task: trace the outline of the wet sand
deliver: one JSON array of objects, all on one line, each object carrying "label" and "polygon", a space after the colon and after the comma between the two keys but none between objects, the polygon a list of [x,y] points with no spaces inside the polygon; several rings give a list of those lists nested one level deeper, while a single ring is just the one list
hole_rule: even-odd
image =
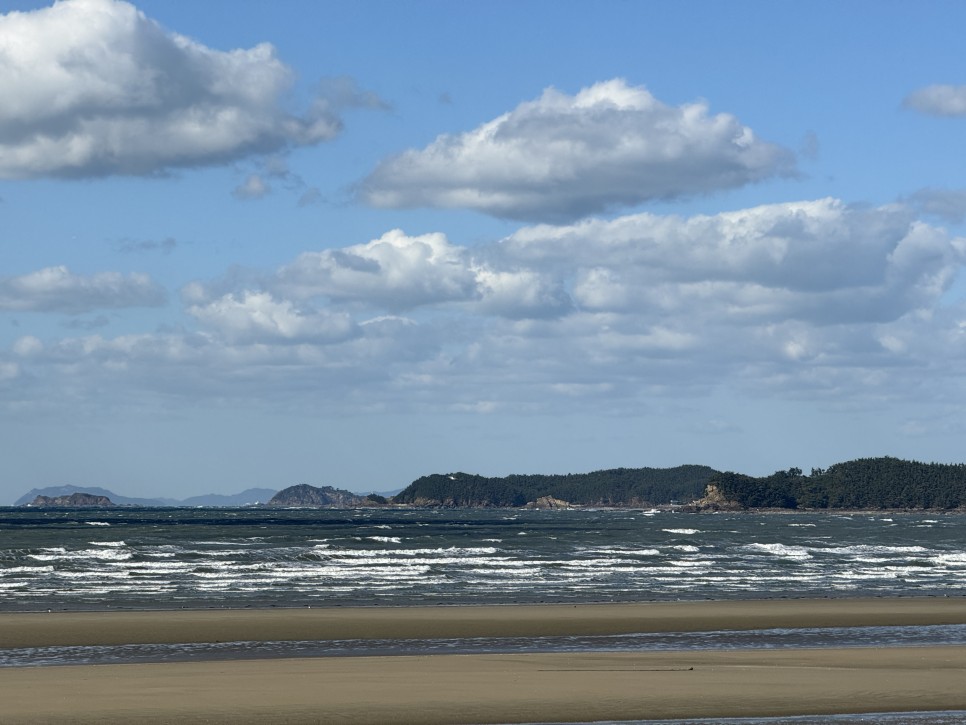
[{"label": "wet sand", "polygon": [[[281,723],[320,722],[369,723],[494,723],[724,717],[927,710],[966,709],[966,646],[842,649],[366,657],[74,666],[0,669],[0,722],[32,723],[79,722]],[[903,598],[669,603],[615,605],[180,611],[0,614],[0,647],[91,644],[202,642],[249,640],[522,636],[803,627],[966,623],[966,598]]]}]

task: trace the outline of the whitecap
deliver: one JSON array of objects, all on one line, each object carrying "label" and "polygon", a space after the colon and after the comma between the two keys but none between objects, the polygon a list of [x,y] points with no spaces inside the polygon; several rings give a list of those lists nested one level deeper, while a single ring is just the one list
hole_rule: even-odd
[{"label": "whitecap", "polygon": [[791,546],[778,543],[761,543],[755,542],[742,548],[763,551],[773,555],[794,559],[808,559],[813,557],[806,548],[801,546]]},{"label": "whitecap", "polygon": [[663,532],[674,534],[687,535],[693,535],[702,533],[700,530],[687,528],[681,528],[679,529],[662,529]]}]

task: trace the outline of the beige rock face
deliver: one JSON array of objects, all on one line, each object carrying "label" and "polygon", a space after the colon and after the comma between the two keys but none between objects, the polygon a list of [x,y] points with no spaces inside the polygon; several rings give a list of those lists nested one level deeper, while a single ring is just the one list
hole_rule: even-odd
[{"label": "beige rock face", "polygon": [[558,499],[550,495],[541,497],[534,501],[528,503],[526,508],[537,509],[562,509],[571,508],[571,504],[569,502]]}]

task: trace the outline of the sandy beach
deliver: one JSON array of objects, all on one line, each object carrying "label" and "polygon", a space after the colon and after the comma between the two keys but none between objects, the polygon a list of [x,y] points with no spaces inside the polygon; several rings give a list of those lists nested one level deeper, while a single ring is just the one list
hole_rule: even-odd
[{"label": "sandy beach", "polygon": [[[0,669],[0,722],[156,722],[512,723],[966,709],[966,647],[925,647],[785,650],[364,657],[13,668]],[[882,598],[581,605],[40,613],[0,614],[0,648],[90,644],[205,642],[251,640],[520,636],[803,627],[966,623],[966,598]]]}]

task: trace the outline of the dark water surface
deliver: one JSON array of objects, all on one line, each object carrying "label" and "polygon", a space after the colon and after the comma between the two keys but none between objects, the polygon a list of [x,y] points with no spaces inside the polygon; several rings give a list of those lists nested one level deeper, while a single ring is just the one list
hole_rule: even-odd
[{"label": "dark water surface", "polygon": [[86,512],[0,508],[0,608],[7,610],[449,604],[537,602],[586,602],[835,596],[938,596],[966,594],[966,514],[689,514],[636,511],[524,511],[169,509],[106,509]]}]

